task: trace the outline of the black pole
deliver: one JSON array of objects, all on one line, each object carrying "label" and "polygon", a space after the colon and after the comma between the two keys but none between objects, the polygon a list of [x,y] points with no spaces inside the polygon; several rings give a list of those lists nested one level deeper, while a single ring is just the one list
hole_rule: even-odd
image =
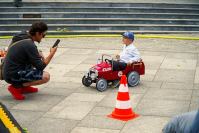
[{"label": "black pole", "polygon": [[23,6],[22,5],[22,0],[14,0],[14,6],[19,7]]}]

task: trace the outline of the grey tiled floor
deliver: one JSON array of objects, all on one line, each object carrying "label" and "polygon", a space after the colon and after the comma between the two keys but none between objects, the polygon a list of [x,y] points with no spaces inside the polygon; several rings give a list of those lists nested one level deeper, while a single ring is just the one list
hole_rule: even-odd
[{"label": "grey tiled floor", "polygon": [[[198,97],[199,99],[199,69],[198,65],[199,49],[199,41],[167,39],[149,39],[137,38],[135,44],[141,54],[146,66],[146,74],[141,77],[141,81],[139,85],[129,89],[133,110],[141,116],[131,121],[124,122],[106,117],[114,110],[117,93],[117,89],[110,88],[104,92],[98,92],[95,88],[94,83],[90,88],[84,87],[81,83],[81,79],[83,75],[92,65],[96,63],[97,58],[103,53],[114,55],[118,53],[122,47],[121,40],[119,37],[113,38],[72,38],[62,39],[55,57],[45,70],[51,72],[51,78],[50,82],[39,87],[40,91],[36,94],[32,94],[26,95],[26,100],[22,101],[14,101],[7,90],[7,84],[1,81],[0,88],[0,101],[6,105],[17,120],[22,126],[28,128],[30,133],[133,133],[160,133],[162,128],[172,116],[185,112],[197,109],[199,106]],[[51,45],[57,39],[44,39],[42,43],[37,46],[44,51],[44,54],[47,54]],[[8,44],[9,40],[0,40],[0,44],[4,46]]]}]

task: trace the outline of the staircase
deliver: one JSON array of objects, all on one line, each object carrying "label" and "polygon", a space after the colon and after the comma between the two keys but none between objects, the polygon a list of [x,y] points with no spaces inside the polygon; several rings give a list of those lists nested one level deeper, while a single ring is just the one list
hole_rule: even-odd
[{"label": "staircase", "polygon": [[22,7],[14,7],[12,2],[0,2],[0,35],[12,35],[22,30],[27,30],[32,23],[36,21],[43,21],[47,23],[49,27],[48,34],[91,34],[116,34],[121,33],[128,30],[138,33],[199,33],[199,4],[180,4],[158,3],[121,3],[107,2],[109,3],[101,2],[38,2],[24,2]]}]

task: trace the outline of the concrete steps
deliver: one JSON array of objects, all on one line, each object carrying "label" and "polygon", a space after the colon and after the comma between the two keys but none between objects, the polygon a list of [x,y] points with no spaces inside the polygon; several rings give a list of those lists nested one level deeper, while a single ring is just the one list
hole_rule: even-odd
[{"label": "concrete steps", "polygon": [[195,13],[196,14],[180,13],[137,13],[115,12],[0,12],[0,16],[3,18],[26,18],[29,16],[33,16],[36,18],[83,18],[81,19],[88,18],[120,18],[118,19],[127,18],[156,18],[175,19],[199,19],[199,14]]},{"label": "concrete steps", "polygon": [[[55,31],[60,29],[61,30],[63,29],[71,31],[76,30],[98,30],[102,31],[111,30],[111,31],[118,30],[133,30],[131,31],[138,30],[148,30],[163,31],[161,30],[169,31],[167,30],[174,31],[190,31],[188,30],[195,31],[199,31],[199,25],[166,25],[148,24],[49,24],[49,30]],[[19,31],[20,30],[28,30],[28,29],[30,25],[28,24],[19,24],[17,25],[0,25],[0,31],[10,30],[14,29]]]},{"label": "concrete steps", "polygon": [[199,19],[170,19],[146,18],[0,18],[0,24],[3,25],[10,25],[10,24],[14,25],[14,24],[18,26],[18,24],[30,24],[37,21],[42,21],[46,22],[50,27],[50,24],[58,24],[56,25],[65,24],[101,24],[99,25],[108,24],[146,24],[167,25],[199,25]]},{"label": "concrete steps", "polygon": [[110,2],[112,3],[92,2],[43,2],[39,3],[35,2],[29,2],[23,3],[23,7],[13,7],[12,3],[6,2],[0,2],[0,35],[9,35],[13,34],[18,31],[23,30],[27,30],[32,23],[36,21],[43,21],[47,23],[49,27],[49,34],[73,34],[104,33],[115,33],[122,32],[127,30],[131,30],[138,33],[190,33],[194,32],[195,33],[199,31],[199,4],[174,4],[152,3],[118,3]]},{"label": "concrete steps", "polygon": [[0,10],[0,12],[35,12],[33,11],[42,12],[78,12],[122,12],[131,13],[129,12],[136,13],[172,13],[183,13],[187,14],[190,13],[199,13],[199,7],[198,9],[186,8],[166,8],[148,7],[18,7],[20,8],[12,7],[1,7]]},{"label": "concrete steps", "polygon": [[[104,1],[102,2],[91,2],[75,1],[73,0],[71,1],[68,0],[64,2],[29,2],[23,2],[23,7],[152,7],[169,8],[194,8],[198,9],[199,7],[199,1],[198,4],[194,4],[188,3],[190,4],[183,4],[182,1],[179,5],[179,3],[163,3],[165,2],[157,3],[152,2],[146,3],[149,1],[146,1],[142,2],[142,0],[138,0],[140,1],[140,3],[131,1],[133,2],[129,3],[131,2],[121,2],[123,1],[117,2],[113,2],[115,1],[109,2]],[[13,2],[1,2],[0,0],[0,7],[12,7],[14,6]],[[26,0],[22,0],[24,1]],[[179,0],[181,1],[183,0]]]}]

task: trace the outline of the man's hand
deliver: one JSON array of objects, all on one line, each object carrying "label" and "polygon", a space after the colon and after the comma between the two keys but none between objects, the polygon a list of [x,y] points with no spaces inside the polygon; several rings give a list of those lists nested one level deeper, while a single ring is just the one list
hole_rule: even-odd
[{"label": "man's hand", "polygon": [[57,50],[58,46],[55,47],[50,49],[50,53],[54,55]]},{"label": "man's hand", "polygon": [[47,57],[47,58],[44,59],[45,64],[48,65],[54,55],[57,50],[58,46],[57,46],[53,48],[50,48],[50,53]]}]

